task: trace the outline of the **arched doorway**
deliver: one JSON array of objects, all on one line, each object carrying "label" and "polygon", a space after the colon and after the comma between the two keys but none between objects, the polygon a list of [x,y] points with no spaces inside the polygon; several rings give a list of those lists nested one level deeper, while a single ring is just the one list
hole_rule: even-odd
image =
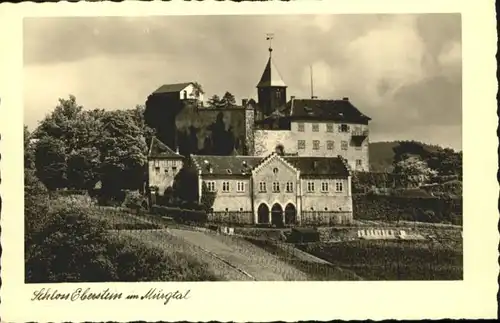
[{"label": "arched doorway", "polygon": [[285,207],[285,224],[296,224],[296,209],[294,205],[290,203]]},{"label": "arched doorway", "polygon": [[280,204],[276,203],[277,204],[274,204],[271,210],[271,220],[272,224],[278,227],[284,226],[283,225],[283,210]]},{"label": "arched doorway", "polygon": [[259,205],[258,210],[258,217],[257,222],[260,224],[264,223],[267,224],[269,223],[269,209],[267,205],[263,203]]}]

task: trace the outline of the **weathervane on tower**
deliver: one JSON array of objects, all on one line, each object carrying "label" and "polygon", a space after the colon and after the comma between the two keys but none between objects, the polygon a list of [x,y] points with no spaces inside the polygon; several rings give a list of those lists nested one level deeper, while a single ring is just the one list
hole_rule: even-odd
[{"label": "weathervane on tower", "polygon": [[273,49],[272,48],[272,41],[274,37],[274,33],[267,33],[266,36],[266,40],[270,41],[269,42],[269,49],[270,57]]}]

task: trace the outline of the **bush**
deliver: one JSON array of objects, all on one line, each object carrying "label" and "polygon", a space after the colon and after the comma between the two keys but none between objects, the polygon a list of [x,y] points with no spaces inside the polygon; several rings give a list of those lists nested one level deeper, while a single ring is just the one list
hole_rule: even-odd
[{"label": "bush", "polygon": [[158,215],[172,217],[175,221],[180,222],[186,222],[205,223],[207,220],[207,216],[206,212],[197,210],[191,210],[183,209],[176,207],[168,207],[155,205],[151,209],[153,213]]},{"label": "bush", "polygon": [[49,218],[47,213],[49,209],[49,196],[48,191],[42,182],[37,178],[32,170],[25,170],[25,184],[24,188],[25,202],[25,207],[24,211],[25,219],[25,240],[30,240],[32,235],[42,230],[48,222]]},{"label": "bush", "polygon": [[145,202],[147,206],[147,203],[146,198],[137,191],[126,191],[124,200],[122,204],[122,206],[135,210],[143,209],[144,207]]},{"label": "bush", "polygon": [[63,205],[58,204],[49,211],[48,221],[36,231],[32,231],[32,238],[27,246],[25,265],[25,279],[27,283],[72,282],[144,281],[176,281],[217,280],[216,276],[197,260],[183,254],[167,255],[162,249],[148,247],[142,243],[134,242],[119,236],[108,236],[105,230],[107,226],[88,215],[91,208],[80,208],[73,205]]},{"label": "bush", "polygon": [[33,238],[29,247],[30,251],[26,264],[26,282],[66,282],[89,281],[104,281],[112,279],[114,269],[106,255],[106,247],[105,232],[101,225],[96,225],[94,220],[89,219],[83,211],[73,206],[66,206],[50,211],[50,220],[41,230],[33,234]]}]

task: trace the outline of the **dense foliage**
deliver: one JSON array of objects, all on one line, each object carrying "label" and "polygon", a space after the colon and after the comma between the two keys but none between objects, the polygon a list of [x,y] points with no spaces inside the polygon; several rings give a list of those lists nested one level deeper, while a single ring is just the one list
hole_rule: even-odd
[{"label": "dense foliage", "polygon": [[327,243],[304,245],[300,248],[318,257],[331,262],[340,267],[353,271],[366,280],[463,280],[463,253],[461,243],[453,247],[434,242],[396,241],[372,241],[358,240],[339,243]]},{"label": "dense foliage", "polygon": [[444,148],[437,146],[414,141],[395,141],[393,142],[380,142],[370,143],[369,151],[370,165],[370,170],[376,172],[390,172],[394,169],[394,164],[410,156],[416,156],[427,163],[430,168],[438,172],[438,176],[453,175],[462,175],[462,152],[457,152],[449,148]]},{"label": "dense foliage", "polygon": [[103,192],[111,196],[117,192],[124,189],[141,190],[146,176],[145,172],[148,144],[155,131],[146,126],[143,115],[145,107],[137,106],[133,109],[128,110],[106,111],[97,109],[93,110],[84,110],[82,106],[77,104],[75,96],[70,95],[68,99],[60,99],[58,104],[52,112],[43,119],[29,138],[36,139],[36,143],[31,143],[29,149],[34,150],[34,159],[25,148],[25,163],[29,164],[34,162],[36,169],[36,174],[49,190],[64,188],[79,189],[93,189],[97,183],[101,183]]},{"label": "dense foliage", "polygon": [[405,221],[412,221],[438,223],[442,222],[460,225],[462,222],[462,198],[446,198],[424,197],[386,196],[369,194],[367,195],[357,195],[353,196],[353,211],[355,219],[364,220]]},{"label": "dense foliage", "polygon": [[68,197],[52,200],[49,207],[47,190],[36,178],[31,170],[26,173],[25,203],[26,207],[25,254],[25,279],[27,283],[74,282],[142,281],[216,280],[217,279],[206,267],[195,259],[180,253],[168,254],[160,248],[156,248],[139,241],[133,241],[120,235],[118,231],[112,234],[106,230],[133,230],[155,229],[159,226],[124,212],[112,212],[105,208],[97,208],[78,203],[68,203]]}]

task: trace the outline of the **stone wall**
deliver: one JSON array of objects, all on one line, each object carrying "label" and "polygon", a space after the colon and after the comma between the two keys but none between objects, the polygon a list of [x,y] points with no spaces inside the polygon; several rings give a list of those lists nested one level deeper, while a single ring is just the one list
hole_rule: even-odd
[{"label": "stone wall", "polygon": [[254,152],[256,156],[266,156],[270,154],[275,151],[277,146],[279,145],[283,146],[286,154],[292,154],[297,153],[297,144],[292,132],[288,130],[255,130],[254,135]]}]

